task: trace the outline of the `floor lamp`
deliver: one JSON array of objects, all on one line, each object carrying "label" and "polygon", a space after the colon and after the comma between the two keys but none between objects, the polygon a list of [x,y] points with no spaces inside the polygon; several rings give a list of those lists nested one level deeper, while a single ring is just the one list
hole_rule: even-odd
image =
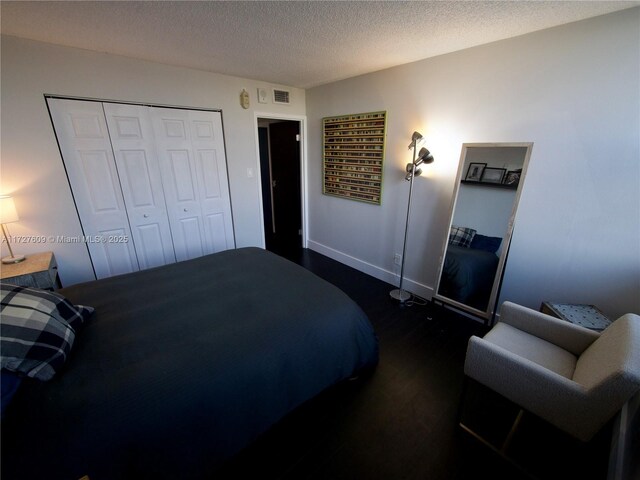
[{"label": "floor lamp", "polygon": [[434,160],[433,155],[424,147],[417,151],[417,147],[424,139],[420,132],[415,131],[412,136],[412,140],[408,148],[413,150],[413,158],[412,162],[407,164],[405,180],[410,182],[408,202],[403,247],[400,276],[399,288],[391,291],[390,296],[398,301],[402,304],[411,298],[411,294],[403,289],[404,269],[406,253],[407,237],[411,207],[413,181],[415,176],[419,176],[423,171],[418,167],[422,164],[431,164]]}]

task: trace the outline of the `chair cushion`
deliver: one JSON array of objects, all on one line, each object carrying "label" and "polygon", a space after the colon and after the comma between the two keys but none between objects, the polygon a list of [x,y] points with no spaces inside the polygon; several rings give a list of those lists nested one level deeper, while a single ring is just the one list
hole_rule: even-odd
[{"label": "chair cushion", "polygon": [[500,322],[494,326],[490,332],[485,335],[484,339],[521,357],[525,358],[566,378],[571,379],[575,370],[577,359],[573,354],[553,344],[515,328],[508,324]]}]

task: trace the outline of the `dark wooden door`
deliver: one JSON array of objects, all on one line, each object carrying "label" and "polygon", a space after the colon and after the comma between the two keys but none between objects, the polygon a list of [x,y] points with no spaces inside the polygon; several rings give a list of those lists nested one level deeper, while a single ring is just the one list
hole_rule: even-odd
[{"label": "dark wooden door", "polygon": [[267,245],[268,249],[285,256],[296,254],[302,246],[301,170],[300,159],[300,126],[298,121],[283,121],[269,125],[269,133],[270,147],[273,212],[271,222],[272,226],[271,245]]}]

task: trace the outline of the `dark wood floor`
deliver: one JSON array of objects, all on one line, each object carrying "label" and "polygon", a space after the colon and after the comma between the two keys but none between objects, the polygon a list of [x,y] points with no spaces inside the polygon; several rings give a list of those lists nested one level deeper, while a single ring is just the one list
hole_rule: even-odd
[{"label": "dark wood floor", "polygon": [[[472,335],[483,335],[486,331],[482,324],[434,305],[401,307],[388,296],[392,286],[309,250],[304,250],[291,259],[342,289],[361,306],[372,322],[380,341],[380,363],[372,375],[336,386],[296,410],[228,463],[215,478],[308,479],[459,479],[484,478],[517,480],[530,477],[460,429],[457,422],[463,383],[463,366],[468,338]],[[513,456],[539,479],[568,478],[605,479],[608,445],[606,433],[586,446],[575,442],[550,426],[530,417],[526,417],[513,442]],[[516,410],[514,406],[473,384],[468,390],[465,412],[486,437],[497,438],[508,431],[509,421]]]}]

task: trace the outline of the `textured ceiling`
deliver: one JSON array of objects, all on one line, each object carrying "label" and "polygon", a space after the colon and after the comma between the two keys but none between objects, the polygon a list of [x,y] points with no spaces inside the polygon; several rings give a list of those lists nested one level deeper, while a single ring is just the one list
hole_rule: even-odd
[{"label": "textured ceiling", "polygon": [[640,1],[421,1],[415,2],[375,1],[262,1],[258,2],[214,1],[147,1],[143,2],[79,1],[16,2],[3,0],[0,4],[2,34],[92,50],[304,88],[310,87],[474,46],[640,5]]}]

